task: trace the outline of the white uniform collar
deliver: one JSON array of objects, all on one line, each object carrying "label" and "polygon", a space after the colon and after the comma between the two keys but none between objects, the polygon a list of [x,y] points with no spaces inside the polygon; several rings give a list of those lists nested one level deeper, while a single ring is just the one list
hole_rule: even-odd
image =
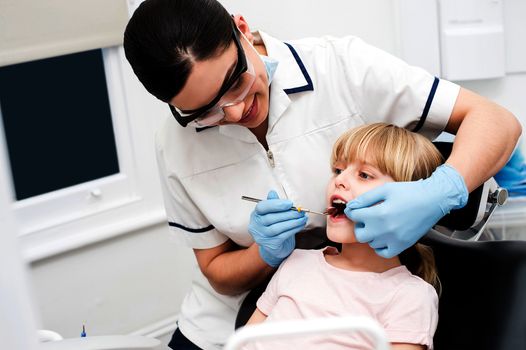
[{"label": "white uniform collar", "polygon": [[[310,76],[303,62],[295,49],[292,45],[283,42],[261,31],[254,33],[255,39],[255,43],[262,40],[265,45],[268,56],[279,61],[271,86],[270,93],[269,124],[268,131],[269,133],[280,118],[291,103],[289,95],[306,91],[313,91],[314,87]],[[236,138],[246,142],[257,142],[256,138],[252,135],[248,129],[243,128],[232,125],[219,126],[220,132],[227,136]]]},{"label": "white uniform collar", "polygon": [[261,31],[254,33],[256,41],[260,39],[263,41],[269,57],[276,59],[279,63],[274,76],[273,86],[277,79],[280,84],[279,84],[287,94],[291,94],[304,91],[313,91],[314,89],[312,81],[301,59],[292,45],[283,42]]},{"label": "white uniform collar", "polygon": [[255,35],[256,40],[261,39],[265,46],[268,56],[279,61],[271,86],[270,96],[269,121],[268,131],[269,133],[291,103],[289,95],[301,92],[314,90],[313,84],[309,74],[297,52],[292,45],[283,42],[259,30]]}]

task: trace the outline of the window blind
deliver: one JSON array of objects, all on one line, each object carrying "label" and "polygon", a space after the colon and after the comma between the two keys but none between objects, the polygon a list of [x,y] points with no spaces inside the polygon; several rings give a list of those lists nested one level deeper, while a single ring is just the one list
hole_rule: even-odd
[{"label": "window blind", "polygon": [[107,47],[121,44],[125,27],[128,20],[128,10],[126,0],[0,0],[0,66],[3,66],[88,50]]}]

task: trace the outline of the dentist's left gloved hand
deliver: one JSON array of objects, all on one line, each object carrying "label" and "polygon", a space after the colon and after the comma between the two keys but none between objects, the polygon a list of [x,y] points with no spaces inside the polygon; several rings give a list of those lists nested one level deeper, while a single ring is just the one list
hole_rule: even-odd
[{"label": "dentist's left gloved hand", "polygon": [[305,213],[290,209],[293,205],[292,201],[284,199],[279,199],[278,194],[274,191],[270,191],[267,196],[267,200],[262,201],[257,204],[255,210],[251,213],[251,217],[248,229],[255,241],[259,246],[259,251],[260,255],[265,262],[272,267],[276,267],[287,257],[291,254],[295,246],[295,235],[305,227],[308,219]]},{"label": "dentist's left gloved hand", "polygon": [[411,182],[397,182],[387,183],[363,194],[346,204],[345,215],[355,223],[355,235],[358,242],[367,243],[382,257],[389,258],[397,255],[417,242],[428,230],[453,209],[460,208],[467,204],[468,193],[465,183],[461,175],[451,166],[445,164],[438,167],[428,179]]}]

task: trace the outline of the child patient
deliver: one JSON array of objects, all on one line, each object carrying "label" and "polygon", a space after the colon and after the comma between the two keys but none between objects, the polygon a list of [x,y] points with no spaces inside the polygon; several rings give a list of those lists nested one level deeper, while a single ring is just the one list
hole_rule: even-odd
[{"label": "child patient", "polygon": [[[247,323],[271,322],[277,320],[303,319],[334,316],[367,316],[376,320],[385,330],[392,349],[432,349],[438,316],[438,298],[435,289],[438,285],[433,256],[430,248],[417,243],[398,256],[388,259],[378,256],[368,244],[357,242],[354,235],[354,224],[341,212],[327,217],[327,236],[332,241],[342,243],[341,253],[331,247],[320,250],[296,250],[282,263],[257,303],[257,309]],[[336,142],[333,148],[331,160],[333,175],[327,188],[326,203],[328,207],[337,207],[359,195],[384,183],[396,181],[412,181],[428,177],[442,162],[442,157],[432,143],[422,136],[392,125],[377,123],[356,128],[344,133]],[[292,338],[279,341],[264,341],[251,345],[257,349],[372,349],[372,343],[364,334],[354,333]]]}]

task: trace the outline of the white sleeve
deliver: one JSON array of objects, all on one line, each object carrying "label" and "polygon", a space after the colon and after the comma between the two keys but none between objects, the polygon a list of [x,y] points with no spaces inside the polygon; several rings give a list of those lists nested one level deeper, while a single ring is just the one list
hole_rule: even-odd
[{"label": "white sleeve", "polygon": [[436,138],[444,129],[450,117],[460,89],[458,85],[445,80],[436,78],[421,68],[409,65],[396,57],[386,52],[367,44],[357,37],[347,37],[340,39],[334,39],[333,44],[345,72],[346,80],[343,84],[347,85],[350,94],[356,102],[362,118],[368,122],[387,122],[418,132],[430,139]]},{"label": "white sleeve", "polygon": [[220,232],[212,225],[190,197],[176,175],[167,170],[165,153],[163,149],[162,143],[159,139],[159,135],[156,135],[156,151],[157,161],[160,177],[161,189],[163,196],[168,223],[173,240],[180,244],[185,245],[192,248],[201,249],[213,248],[227,241],[228,237]]}]

